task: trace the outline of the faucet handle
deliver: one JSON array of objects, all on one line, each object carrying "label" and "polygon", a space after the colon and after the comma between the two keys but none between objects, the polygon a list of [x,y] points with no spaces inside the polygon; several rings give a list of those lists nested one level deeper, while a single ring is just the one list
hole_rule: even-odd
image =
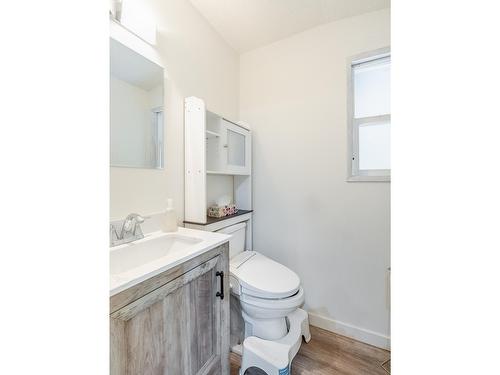
[{"label": "faucet handle", "polygon": [[140,224],[141,224],[145,221],[145,217],[142,216],[138,214],[132,214],[128,216],[129,221],[128,219],[129,222],[133,220],[135,220],[135,223]]},{"label": "faucet handle", "polygon": [[143,223],[145,219],[144,217],[140,215],[135,213],[132,213],[128,215],[123,224],[123,230],[128,232],[134,229],[135,225],[137,224],[141,224]]}]

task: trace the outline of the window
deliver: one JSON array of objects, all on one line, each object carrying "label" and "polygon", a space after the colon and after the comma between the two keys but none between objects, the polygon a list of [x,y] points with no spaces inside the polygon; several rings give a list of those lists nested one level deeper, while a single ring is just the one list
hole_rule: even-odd
[{"label": "window", "polygon": [[348,168],[349,172],[348,181],[390,181],[390,127],[391,123],[390,112],[390,67],[391,63],[389,50],[385,49],[363,55],[351,60],[348,65],[349,77],[349,106],[348,110],[349,158]]},{"label": "window", "polygon": [[151,166],[157,169],[162,169],[164,166],[164,114],[162,107],[159,107],[152,109],[152,113],[151,150]]}]

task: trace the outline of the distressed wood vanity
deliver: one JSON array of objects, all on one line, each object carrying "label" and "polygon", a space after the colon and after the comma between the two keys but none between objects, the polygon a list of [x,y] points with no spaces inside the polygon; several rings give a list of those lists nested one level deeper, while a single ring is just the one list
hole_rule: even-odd
[{"label": "distressed wood vanity", "polygon": [[229,374],[229,303],[230,299],[229,286],[229,268],[228,261],[229,243],[225,243],[128,288],[110,297],[110,366],[112,375],[144,375],[169,374],[176,375]]}]

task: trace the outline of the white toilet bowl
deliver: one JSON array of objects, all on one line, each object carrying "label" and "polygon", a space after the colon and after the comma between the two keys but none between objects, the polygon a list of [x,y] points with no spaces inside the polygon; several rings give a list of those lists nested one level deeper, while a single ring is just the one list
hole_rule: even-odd
[{"label": "white toilet bowl", "polygon": [[255,319],[268,319],[281,318],[286,316],[302,305],[304,301],[304,292],[302,287],[300,287],[298,292],[291,297],[279,299],[268,299],[255,297],[243,294],[239,298],[243,311]]},{"label": "white toilet bowl", "polygon": [[288,331],[288,326],[285,318],[303,304],[304,300],[304,293],[301,286],[299,291],[291,297],[276,300],[272,299],[267,299],[250,296],[244,294],[240,296],[240,301],[242,309],[243,318],[245,322],[245,337],[252,336],[256,336],[263,339],[270,340],[276,340],[285,336]]},{"label": "white toilet bowl", "polygon": [[231,235],[230,246],[230,280],[231,292],[240,302],[243,319],[245,323],[245,337],[254,336],[266,340],[277,340],[283,338],[288,332],[289,328],[286,317],[302,305],[304,301],[304,292],[301,286],[299,276],[283,265],[255,251],[244,251],[246,223],[238,223],[219,231]]},{"label": "white toilet bowl", "polygon": [[241,305],[243,318],[245,322],[245,337],[254,336],[268,340],[276,340],[285,336],[289,329],[285,318],[304,303],[304,292],[300,284],[300,280],[296,274],[284,266],[257,252],[251,251],[246,251],[232,258],[230,262],[231,293],[239,299]]}]

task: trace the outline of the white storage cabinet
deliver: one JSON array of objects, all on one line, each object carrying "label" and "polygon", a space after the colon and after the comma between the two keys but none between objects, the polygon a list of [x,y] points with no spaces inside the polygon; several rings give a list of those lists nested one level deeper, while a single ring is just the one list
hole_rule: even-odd
[{"label": "white storage cabinet", "polygon": [[209,189],[207,175],[221,175],[232,176],[232,184],[231,189],[234,201],[239,210],[252,210],[251,197],[251,132],[248,126],[228,120],[206,109],[203,99],[188,96],[185,100],[185,223],[206,225],[209,220],[206,213],[208,205],[207,198],[207,189]]}]

